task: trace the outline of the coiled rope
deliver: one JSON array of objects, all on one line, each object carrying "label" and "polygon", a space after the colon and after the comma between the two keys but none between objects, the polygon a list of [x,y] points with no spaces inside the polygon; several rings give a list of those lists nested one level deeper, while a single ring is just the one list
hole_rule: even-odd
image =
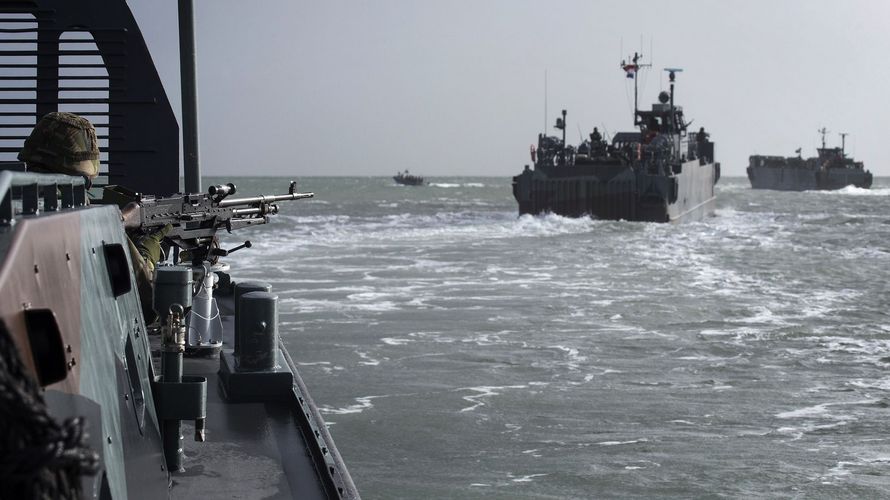
[{"label": "coiled rope", "polygon": [[25,370],[17,349],[4,325],[0,321],[0,434],[0,485],[4,485],[0,493],[0,498],[81,499],[81,475],[95,475],[99,469],[99,455],[86,443],[85,420],[81,418],[67,418],[60,424],[50,415],[37,383]]}]

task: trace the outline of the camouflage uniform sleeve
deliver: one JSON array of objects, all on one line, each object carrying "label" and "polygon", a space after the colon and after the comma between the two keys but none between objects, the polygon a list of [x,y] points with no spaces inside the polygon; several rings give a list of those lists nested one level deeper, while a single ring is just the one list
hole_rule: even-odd
[{"label": "camouflage uniform sleeve", "polygon": [[144,258],[128,234],[127,240],[141,306],[146,323],[152,323],[157,319],[157,315],[153,308],[153,293],[152,278],[154,270],[154,265],[151,261]]}]

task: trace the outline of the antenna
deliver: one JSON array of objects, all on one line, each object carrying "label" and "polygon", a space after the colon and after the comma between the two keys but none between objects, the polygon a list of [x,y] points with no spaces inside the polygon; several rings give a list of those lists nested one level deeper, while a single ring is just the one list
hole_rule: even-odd
[{"label": "antenna", "polygon": [[547,88],[547,70],[545,67],[544,78],[544,128],[543,126],[544,135],[546,135],[547,127],[547,114],[548,116],[547,107],[547,97],[548,93]]},{"label": "antenna", "polygon": [[560,165],[566,165],[566,150],[565,146],[566,142],[566,118],[567,112],[564,108],[561,113],[563,118],[558,118],[557,121],[556,128],[557,128],[562,130],[562,140],[560,158]]},{"label": "antenna", "polygon": [[634,80],[634,124],[635,126],[639,124],[637,117],[638,109],[638,80],[637,75],[640,69],[651,67],[651,64],[643,64],[639,62],[642,60],[643,55],[636,51],[631,59],[627,60],[622,60],[620,66],[626,72],[626,77]]},{"label": "antenna", "polygon": [[[653,45],[653,37],[650,36],[650,49],[649,56],[651,63],[655,62]],[[644,81],[644,89],[645,91],[646,82],[648,80]]]},{"label": "antenna", "polygon": [[826,146],[825,141],[825,135],[829,132],[824,126],[820,129],[816,131],[821,134],[822,148],[824,150]]}]

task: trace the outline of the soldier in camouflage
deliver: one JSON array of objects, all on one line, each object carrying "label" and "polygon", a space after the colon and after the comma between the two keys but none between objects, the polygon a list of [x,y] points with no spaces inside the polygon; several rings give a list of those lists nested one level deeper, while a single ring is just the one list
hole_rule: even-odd
[{"label": "soldier in camouflage", "polygon": [[[89,120],[75,114],[63,112],[51,112],[42,117],[25,141],[23,149],[18,155],[19,160],[25,162],[28,171],[43,173],[56,173],[84,177],[88,188],[99,173],[99,164],[100,152],[95,128]],[[156,315],[152,308],[152,276],[156,265],[163,254],[160,242],[171,228],[169,225],[153,233],[145,235],[128,235],[131,258],[146,321],[152,321]],[[128,210],[124,207],[122,216],[126,218]]]},{"label": "soldier in camouflage", "polygon": [[45,173],[60,173],[70,175],[83,176],[89,184],[99,173],[99,147],[95,129],[89,120],[71,113],[54,112],[46,115],[42,118],[25,141],[23,149],[18,155],[18,159],[26,163],[29,171]]}]

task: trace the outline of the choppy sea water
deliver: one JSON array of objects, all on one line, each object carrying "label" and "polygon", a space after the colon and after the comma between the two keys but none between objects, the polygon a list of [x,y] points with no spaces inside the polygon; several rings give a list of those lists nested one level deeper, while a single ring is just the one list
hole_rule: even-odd
[{"label": "choppy sea water", "polygon": [[[231,245],[249,237],[255,246],[230,256],[234,278],[269,280],[279,296],[282,335],[329,427],[363,498],[505,498],[716,497],[869,498],[890,496],[890,319],[887,308],[890,255],[890,179],[878,179],[873,189],[794,193],[751,190],[743,177],[720,180],[716,217],[678,226],[517,215],[508,178],[441,178],[424,187],[399,187],[388,178],[303,178],[300,189],[316,192],[314,200],[286,204],[272,224],[227,237]],[[241,193],[285,191],[286,179],[236,179]]]}]

